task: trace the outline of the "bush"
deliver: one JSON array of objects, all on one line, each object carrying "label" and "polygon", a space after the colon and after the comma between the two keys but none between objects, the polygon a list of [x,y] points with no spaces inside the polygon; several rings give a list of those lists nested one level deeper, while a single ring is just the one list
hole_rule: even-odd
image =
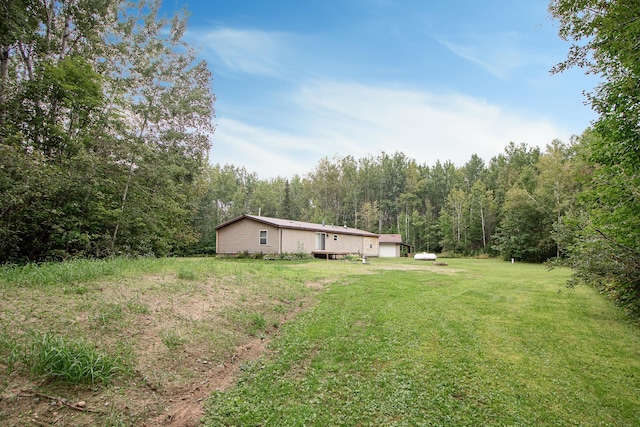
[{"label": "bush", "polygon": [[281,254],[265,254],[262,258],[266,260],[285,260],[289,261],[306,260],[314,258],[311,254],[301,253],[283,253]]},{"label": "bush", "polygon": [[608,296],[628,313],[636,317],[640,317],[640,254],[633,250],[617,245],[601,236],[594,235],[589,238],[584,238],[571,249],[572,255],[570,259],[574,273],[569,285],[584,284],[590,285]]}]

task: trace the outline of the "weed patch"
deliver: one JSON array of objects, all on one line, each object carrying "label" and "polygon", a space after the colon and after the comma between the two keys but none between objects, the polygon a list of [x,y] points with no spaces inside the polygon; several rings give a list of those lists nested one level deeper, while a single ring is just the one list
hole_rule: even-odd
[{"label": "weed patch", "polygon": [[[0,398],[0,424],[21,425],[24,417],[38,413],[38,423],[81,426],[106,425],[185,425],[202,415],[202,403],[212,389],[225,388],[232,384],[235,370],[245,361],[258,356],[267,340],[287,317],[301,309],[319,290],[306,287],[303,273],[286,265],[258,260],[212,259],[141,258],[100,261],[75,261],[16,267],[0,267]],[[87,410],[83,411],[50,405],[47,399],[33,400],[38,395],[52,396],[54,402],[84,401]]]},{"label": "weed patch", "polygon": [[97,349],[95,345],[82,339],[69,339],[49,333],[32,333],[27,344],[22,347],[14,342],[11,351],[11,360],[20,362],[25,370],[29,372],[32,377],[54,382],[59,382],[74,385],[86,385],[107,384],[120,372],[124,372],[124,362],[119,356],[112,356]]},{"label": "weed patch", "polygon": [[187,341],[182,335],[179,331],[174,330],[170,330],[162,333],[162,341],[167,348],[171,350],[174,350],[184,345]]}]

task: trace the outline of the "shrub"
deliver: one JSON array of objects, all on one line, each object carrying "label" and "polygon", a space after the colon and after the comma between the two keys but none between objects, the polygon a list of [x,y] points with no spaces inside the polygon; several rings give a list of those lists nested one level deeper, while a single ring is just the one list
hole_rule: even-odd
[{"label": "shrub", "polygon": [[312,259],[313,258],[311,254],[301,253],[283,253],[281,254],[265,254],[262,258],[266,260],[285,260],[289,261],[304,260]]}]

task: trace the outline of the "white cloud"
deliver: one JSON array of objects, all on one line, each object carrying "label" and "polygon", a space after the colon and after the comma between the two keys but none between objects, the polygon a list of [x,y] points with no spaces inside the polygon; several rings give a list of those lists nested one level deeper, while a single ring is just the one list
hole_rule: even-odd
[{"label": "white cloud", "polygon": [[243,30],[219,27],[209,31],[201,31],[191,34],[206,50],[212,50],[217,59],[229,69],[233,71],[251,74],[277,76],[282,72],[281,60],[286,54],[286,35],[283,33],[254,30]]},{"label": "white cloud", "polygon": [[385,152],[402,152],[419,163],[431,165],[438,161],[450,160],[459,165],[465,164],[473,153],[488,161],[501,152],[510,141],[543,147],[555,138],[566,139],[569,135],[547,119],[539,117],[528,117],[475,98],[455,93],[439,94],[413,90],[328,81],[316,81],[302,87],[290,95],[289,128],[294,130],[286,132],[269,128],[252,126],[248,119],[244,122],[222,118],[218,122],[211,158],[212,163],[231,163],[237,166],[245,166],[249,172],[257,172],[260,178],[301,175],[312,171],[320,158],[326,157],[353,155],[356,159]]},{"label": "white cloud", "polygon": [[257,173],[259,177],[264,179],[279,176],[289,177],[296,174],[301,176],[310,171],[317,160],[321,158],[323,154],[319,148],[307,141],[303,135],[285,133],[272,129],[254,126],[235,120],[221,117],[217,122],[216,131],[212,139],[212,148],[210,154],[210,162],[214,164],[232,164],[238,167],[245,167],[248,172]]},{"label": "white cloud", "polygon": [[516,70],[530,64],[549,64],[548,60],[540,55],[528,52],[522,47],[517,33],[510,32],[495,34],[474,34],[461,37],[461,40],[455,41],[443,36],[434,37],[436,40],[456,55],[479,66],[497,78],[504,79],[511,75]]}]

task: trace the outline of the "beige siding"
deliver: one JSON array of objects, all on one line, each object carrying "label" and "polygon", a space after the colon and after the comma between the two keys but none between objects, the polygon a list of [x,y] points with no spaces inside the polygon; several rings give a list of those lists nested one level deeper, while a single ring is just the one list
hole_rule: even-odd
[{"label": "beige siding", "polygon": [[302,230],[286,229],[281,229],[282,237],[282,253],[311,253],[315,248],[315,232]]},{"label": "beige siding", "polygon": [[326,240],[326,251],[331,252],[362,253],[363,245],[363,236],[348,235],[333,233],[328,233]]},{"label": "beige siding", "polygon": [[[304,230],[282,229],[282,252],[293,253],[303,252],[308,253],[319,250],[316,246],[316,236],[317,232],[313,231]],[[344,252],[349,253],[362,253],[364,244],[362,236],[341,234],[336,232],[327,232],[325,239],[325,252],[338,253]]]},{"label": "beige siding", "polygon": [[[233,254],[242,253],[246,251],[250,253],[311,253],[321,249],[316,247],[317,235],[321,233],[325,234],[325,246],[324,251],[328,253],[356,253],[363,254],[368,257],[378,256],[379,245],[377,236],[365,237],[360,235],[342,234],[340,229],[326,230],[326,232],[317,232],[313,230],[309,230],[286,228],[281,228],[248,218],[242,218],[216,230],[216,251],[220,254]],[[267,245],[260,245],[260,230],[267,230]]]},{"label": "beige siding", "polygon": [[379,246],[378,237],[377,236],[373,237],[363,237],[363,248],[362,252],[365,256],[370,257],[377,257],[379,253]]},{"label": "beige siding", "polygon": [[[247,251],[250,253],[280,253],[280,230],[276,227],[247,219],[243,219],[217,230],[216,235],[216,252],[222,254],[235,254]],[[260,230],[267,230],[267,245],[260,245]]]}]

